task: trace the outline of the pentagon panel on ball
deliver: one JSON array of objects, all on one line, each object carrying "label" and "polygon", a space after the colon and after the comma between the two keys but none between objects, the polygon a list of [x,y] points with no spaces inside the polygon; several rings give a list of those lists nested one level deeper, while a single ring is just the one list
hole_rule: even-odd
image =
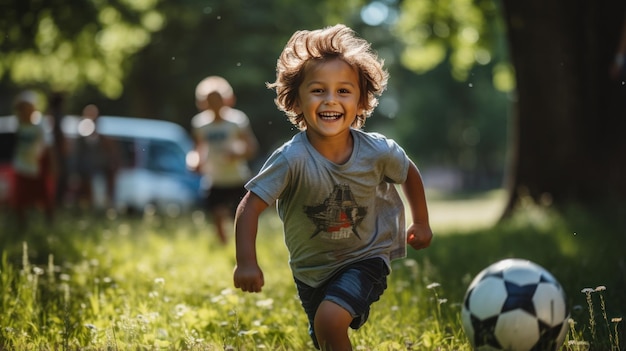
[{"label": "pentagon panel on ball", "polygon": [[557,350],[563,345],[568,328],[569,313],[566,302],[566,295],[560,284],[551,273],[542,267],[528,260],[512,258],[499,261],[489,266],[477,274],[469,286],[465,295],[461,316],[464,330],[475,350],[543,351]]}]

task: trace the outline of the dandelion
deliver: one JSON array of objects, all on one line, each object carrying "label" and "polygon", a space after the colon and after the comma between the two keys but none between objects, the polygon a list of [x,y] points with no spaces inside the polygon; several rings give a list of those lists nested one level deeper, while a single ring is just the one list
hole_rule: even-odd
[{"label": "dandelion", "polygon": [[417,261],[413,259],[405,259],[403,262],[403,264],[407,267],[413,267],[417,266]]},{"label": "dandelion", "polygon": [[214,303],[224,303],[224,297],[220,295],[216,296],[215,296],[211,298],[211,302]]},{"label": "dandelion", "polygon": [[596,335],[595,330],[596,332],[595,325],[595,321],[593,309],[593,304],[591,294],[596,291],[594,290],[596,289],[589,288],[585,288],[580,291],[586,295],[586,300],[588,305],[589,315],[589,321],[591,333],[594,339],[595,339]]},{"label": "dandelion", "polygon": [[157,330],[157,334],[159,338],[164,339],[168,338],[169,337],[169,333],[168,333],[167,329],[163,328],[158,328]]},{"label": "dandelion", "polygon": [[622,318],[620,317],[616,317],[611,319],[612,320],[610,321],[614,323],[614,330],[615,338],[614,343],[617,347],[618,351],[619,349],[620,342],[619,340],[618,325],[622,320]]},{"label": "dandelion", "polygon": [[427,284],[427,289],[434,289],[441,286],[440,285],[440,284],[435,282],[433,283],[432,283],[428,285]]},{"label": "dandelion", "polygon": [[437,331],[440,331],[441,317],[441,304],[447,302],[447,299],[441,299],[438,294],[436,288],[440,287],[441,286],[438,282],[434,282],[428,285],[427,284],[427,289],[432,290],[434,295],[434,300],[437,301],[436,310],[436,318],[435,316],[437,323]]},{"label": "dandelion", "polygon": [[187,313],[190,309],[184,304],[178,304],[174,307],[175,313],[175,315],[180,318],[181,317]]},{"label": "dandelion", "polygon": [[198,338],[198,334],[196,330],[194,329],[190,331],[192,332],[190,333],[189,331],[185,331],[185,342],[189,347],[193,349],[195,346],[199,346],[204,340],[203,338]]},{"label": "dandelion", "polygon": [[615,337],[611,331],[610,324],[607,316],[606,307],[606,302],[602,293],[601,292],[605,291],[607,287],[603,286],[598,286],[594,291],[599,292],[599,296],[601,305],[602,316],[604,320],[606,328],[607,328],[609,336],[609,341],[611,345],[615,344],[614,340],[618,340],[617,329],[616,327],[616,333]]},{"label": "dandelion", "polygon": [[256,306],[258,307],[271,308],[273,304],[274,300],[271,298],[267,298],[269,299],[260,300],[256,302]]},{"label": "dandelion", "polygon": [[585,351],[589,350],[590,346],[589,342],[583,341],[570,340],[569,342],[568,340],[568,350],[578,350]]}]

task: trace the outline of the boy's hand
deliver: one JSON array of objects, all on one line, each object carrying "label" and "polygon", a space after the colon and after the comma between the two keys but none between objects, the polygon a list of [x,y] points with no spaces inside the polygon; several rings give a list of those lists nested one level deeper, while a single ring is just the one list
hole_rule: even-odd
[{"label": "boy's hand", "polygon": [[264,279],[262,271],[259,266],[255,264],[246,266],[240,265],[235,266],[234,273],[234,287],[239,288],[245,292],[260,292],[264,284]]},{"label": "boy's hand", "polygon": [[427,225],[412,224],[407,230],[407,243],[416,250],[427,248],[430,244],[433,236],[431,228]]}]

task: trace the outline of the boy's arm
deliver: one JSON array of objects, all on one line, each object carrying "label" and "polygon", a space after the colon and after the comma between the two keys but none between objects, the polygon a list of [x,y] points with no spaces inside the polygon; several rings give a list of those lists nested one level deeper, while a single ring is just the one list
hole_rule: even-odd
[{"label": "boy's arm", "polygon": [[236,265],[234,271],[234,286],[248,292],[260,292],[264,283],[263,274],[257,262],[256,249],[256,239],[258,227],[258,221],[260,214],[269,206],[262,199],[252,192],[248,191],[238,206],[235,218],[236,254]]},{"label": "boy's arm", "polygon": [[432,231],[430,227],[424,187],[422,179],[418,169],[413,162],[410,162],[409,170],[406,181],[402,184],[402,188],[410,208],[413,222],[407,230],[407,243],[417,250],[425,248],[429,246],[432,239]]},{"label": "boy's arm", "polygon": [[194,129],[192,132],[193,149],[192,151],[197,158],[191,166],[193,171],[201,173],[204,160],[206,153],[206,145],[202,137],[198,134],[197,130]]}]

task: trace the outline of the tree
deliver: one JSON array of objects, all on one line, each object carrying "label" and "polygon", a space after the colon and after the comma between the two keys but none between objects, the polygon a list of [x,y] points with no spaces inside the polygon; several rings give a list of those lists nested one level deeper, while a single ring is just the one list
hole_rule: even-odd
[{"label": "tree", "polygon": [[[398,73],[378,111],[394,105],[394,97],[404,97],[402,112],[419,104],[414,89],[430,89],[430,101],[438,98],[429,85],[441,84],[440,79],[428,84],[417,84],[415,75],[405,75],[398,61],[407,69],[420,74],[429,71],[439,77],[446,72],[441,63],[450,63],[451,75],[460,81],[471,81],[479,71],[481,84],[490,73],[493,86],[514,96],[509,169],[510,211],[524,195],[543,203],[565,204],[569,202],[595,203],[626,196],[626,183],[622,182],[626,163],[618,162],[626,150],[626,143],[619,133],[624,128],[624,84],[609,79],[607,72],[617,43],[620,25],[624,20],[624,2],[619,0],[576,1],[439,0],[372,1],[374,11],[398,8],[398,22],[389,21],[383,29],[359,25],[358,10],[365,4],[364,0],[307,2],[291,0],[233,1],[210,1],[188,0],[177,2],[153,0],[86,2],[70,6],[58,0],[5,0],[0,11],[0,26],[8,30],[0,39],[0,78],[3,84],[30,85],[50,91],[61,90],[76,92],[73,100],[83,103],[93,99],[92,87],[109,99],[107,111],[173,120],[184,125],[195,111],[192,94],[194,85],[207,74],[224,74],[236,87],[242,108],[253,113],[257,129],[267,130],[267,143],[275,142],[291,131],[271,102],[273,95],[262,84],[273,79],[275,60],[288,37],[297,29],[310,29],[337,22],[360,26],[368,39],[375,38],[386,53],[396,51],[396,41],[388,40],[387,29],[405,46],[400,60],[389,59],[390,68]],[[493,125],[492,116],[482,116],[472,121],[453,121],[454,115],[465,113],[479,99],[481,105],[493,96],[472,94],[445,115],[459,131],[471,124]],[[452,153],[438,148],[439,157],[453,158],[465,151],[462,144]],[[411,138],[410,127],[423,121],[409,121],[401,130]],[[474,154],[483,157],[490,149],[473,147]]]},{"label": "tree", "polygon": [[74,3],[58,0],[6,0],[1,3],[0,26],[4,30],[0,40],[0,79],[7,79],[16,84],[36,87],[48,92],[74,92],[86,86],[94,86],[104,95],[111,98],[119,97],[123,90],[122,80],[130,68],[126,63],[129,58],[150,42],[152,33],[161,29],[165,20],[162,14],[154,9],[160,0],[112,1],[85,1]]},{"label": "tree", "polygon": [[626,126],[623,84],[611,81],[608,72],[615,53],[625,11],[624,2],[617,0],[591,1],[570,1],[562,0],[546,2],[541,0],[517,1],[504,0],[503,5],[509,45],[517,83],[517,108],[514,117],[514,144],[510,184],[511,194],[507,212],[511,211],[521,196],[528,196],[538,202],[552,202],[561,205],[573,202],[588,205],[616,202],[626,197],[625,173],[626,138],[621,135]]},{"label": "tree", "polygon": [[[619,0],[589,1],[503,0],[501,14],[495,3],[489,0],[405,0],[402,4],[402,16],[398,28],[407,45],[404,56],[404,64],[416,71],[422,71],[440,63],[449,53],[455,77],[465,80],[465,73],[487,53],[494,53],[493,29],[502,18],[506,27],[507,41],[515,81],[513,115],[508,186],[510,193],[505,215],[509,215],[522,198],[528,197],[538,203],[562,206],[573,202],[588,206],[601,203],[610,203],[626,197],[626,183],[622,180],[626,170],[626,163],[621,161],[626,153],[626,139],[619,134],[626,126],[623,82],[612,82],[608,75],[609,66],[613,59],[624,14],[624,2]],[[494,83],[511,81],[507,77],[509,70],[500,68],[494,71]]]}]

